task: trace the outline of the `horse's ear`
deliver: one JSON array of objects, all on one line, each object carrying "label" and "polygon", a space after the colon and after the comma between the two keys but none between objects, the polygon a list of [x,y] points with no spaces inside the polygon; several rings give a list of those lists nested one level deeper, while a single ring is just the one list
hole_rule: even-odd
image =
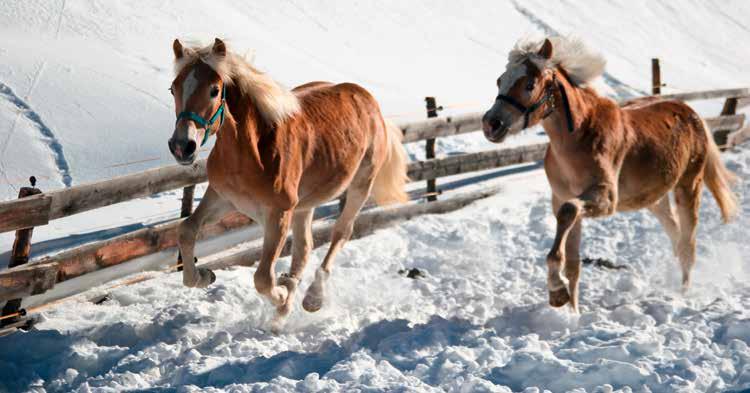
[{"label": "horse's ear", "polygon": [[221,39],[217,38],[216,38],[212,49],[212,53],[221,56],[225,56],[226,54],[226,48],[225,44]]},{"label": "horse's ear", "polygon": [[184,54],[184,50],[182,45],[179,41],[178,39],[175,39],[173,43],[173,51],[176,59],[178,59],[182,58]]},{"label": "horse's ear", "polygon": [[549,59],[552,57],[553,51],[553,46],[551,41],[547,38],[540,49],[538,53],[538,55],[545,59]]}]

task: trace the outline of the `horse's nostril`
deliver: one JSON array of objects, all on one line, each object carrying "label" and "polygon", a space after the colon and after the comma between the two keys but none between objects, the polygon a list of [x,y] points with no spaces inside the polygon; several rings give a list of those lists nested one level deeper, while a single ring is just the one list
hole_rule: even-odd
[{"label": "horse's nostril", "polygon": [[189,140],[191,141],[188,141],[184,149],[184,157],[190,157],[196,151],[197,145],[195,141]]},{"label": "horse's nostril", "polygon": [[490,122],[490,124],[493,130],[496,130],[502,127],[503,123],[501,120],[497,119],[492,119]]}]

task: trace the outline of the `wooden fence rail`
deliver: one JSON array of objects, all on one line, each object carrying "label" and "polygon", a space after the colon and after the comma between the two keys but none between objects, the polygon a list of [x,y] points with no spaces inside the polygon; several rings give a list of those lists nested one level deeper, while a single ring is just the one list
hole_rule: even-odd
[{"label": "wooden fence rail", "polygon": [[[0,233],[25,228],[44,225],[50,221],[95,209],[159,193],[189,186],[207,181],[206,159],[202,159],[189,166],[174,165],[157,168],[122,176],[107,180],[75,186],[22,199],[0,202]],[[404,143],[410,143],[437,137],[463,134],[477,131],[480,126],[481,114],[473,113],[454,117],[439,118],[401,126],[405,134]],[[712,129],[719,128],[732,131],[738,130],[744,121],[744,115],[731,115],[705,119]],[[735,89],[731,92],[744,91],[743,89]]]},{"label": "wooden fence rail", "polygon": [[[190,189],[192,185],[207,181],[205,158],[190,166],[175,165],[153,169],[100,182],[86,184],[17,200],[0,203],[0,232],[46,224],[51,220],[130,200],[180,188]],[[113,238],[89,244],[0,273],[0,301],[44,292],[57,283],[149,254],[175,247],[177,220],[171,222],[133,232]],[[493,150],[409,163],[408,175],[413,181],[424,180],[542,160],[548,144],[541,144]],[[475,132],[481,127],[481,112],[457,116],[433,119],[401,125],[405,143]],[[727,97],[731,99],[750,96],[749,88],[665,95],[659,97],[688,100]],[[248,225],[251,221],[238,213],[208,227],[202,232],[201,237],[212,237]],[[705,119],[713,131],[735,132],[742,127],[746,116],[723,112],[723,116]],[[184,200],[183,212],[190,208]]]}]

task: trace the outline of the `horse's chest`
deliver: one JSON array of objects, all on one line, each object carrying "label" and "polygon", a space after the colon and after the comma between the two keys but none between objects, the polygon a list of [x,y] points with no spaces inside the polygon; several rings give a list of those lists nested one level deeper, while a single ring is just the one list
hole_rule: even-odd
[{"label": "horse's chest", "polygon": [[552,190],[555,195],[564,200],[576,197],[583,193],[593,183],[593,177],[588,169],[589,167],[583,162],[579,160],[561,160],[548,151],[544,164],[545,172]]},{"label": "horse's chest", "polygon": [[236,209],[254,220],[262,222],[263,216],[268,204],[268,199],[273,197],[270,195],[265,195],[264,190],[271,190],[270,186],[265,184],[261,179],[255,179],[247,174],[211,171],[209,165],[209,185],[223,198],[230,202]]}]

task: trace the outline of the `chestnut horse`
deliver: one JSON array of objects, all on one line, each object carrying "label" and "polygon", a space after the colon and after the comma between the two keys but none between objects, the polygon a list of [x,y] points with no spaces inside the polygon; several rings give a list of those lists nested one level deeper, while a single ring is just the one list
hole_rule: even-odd
[{"label": "chestnut horse", "polygon": [[[498,80],[499,93],[492,107],[483,117],[483,131],[488,140],[499,143],[507,136],[541,122],[550,141],[543,164],[552,192],[552,208],[557,220],[557,229],[552,247],[547,257],[549,301],[552,306],[559,307],[569,302],[574,312],[578,312],[579,250],[582,219],[610,216],[616,212],[647,208],[658,218],[671,240],[674,252],[681,264],[683,291],[689,287],[691,270],[695,262],[696,232],[703,180],[717,201],[725,223],[737,212],[737,200],[730,188],[736,177],[722,163],[719,151],[707,126],[689,106],[680,101],[652,99],[635,100],[620,107],[615,101],[600,96],[588,85],[603,74],[605,60],[577,39],[554,37],[543,40],[520,40],[510,53],[505,72]],[[676,216],[669,199],[669,190],[675,192]]]},{"label": "chestnut horse", "polygon": [[[209,187],[195,212],[179,226],[179,247],[184,265],[183,284],[189,287],[205,287],[216,280],[211,270],[196,267],[194,261],[195,240],[202,224],[217,220],[235,209],[265,226],[262,255],[254,277],[255,289],[277,307],[279,320],[290,312],[293,299],[313,245],[311,227],[314,209],[347,190],[346,204],[333,229],[331,245],[303,301],[304,309],[313,313],[321,308],[336,254],[351,236],[356,216],[372,192],[377,203],[383,204],[406,201],[406,155],[401,142],[401,130],[383,120],[377,101],[364,89],[354,84],[310,83],[289,91],[282,88],[269,77],[253,68],[244,58],[229,52],[218,38],[211,47],[185,47],[176,39],[173,44],[176,77],[170,89],[174,97],[177,122],[168,147],[178,162],[187,165],[195,161],[198,149],[212,134],[218,136],[207,160]],[[293,234],[292,264],[289,273],[276,278],[274,265],[284,245],[290,226]]]}]

